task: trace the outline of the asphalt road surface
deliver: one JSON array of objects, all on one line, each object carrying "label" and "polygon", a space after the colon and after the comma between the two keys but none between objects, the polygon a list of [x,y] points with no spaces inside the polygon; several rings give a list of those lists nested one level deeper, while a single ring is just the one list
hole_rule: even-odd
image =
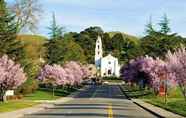
[{"label": "asphalt road surface", "polygon": [[55,107],[49,108],[44,111],[35,114],[29,115],[25,115],[25,118],[157,118],[151,114],[133,103],[132,101],[126,99],[126,98],[121,91],[118,85],[112,85],[107,85],[91,86],[86,89],[82,90],[79,94],[74,97],[74,99],[68,102],[59,104],[56,104]]}]

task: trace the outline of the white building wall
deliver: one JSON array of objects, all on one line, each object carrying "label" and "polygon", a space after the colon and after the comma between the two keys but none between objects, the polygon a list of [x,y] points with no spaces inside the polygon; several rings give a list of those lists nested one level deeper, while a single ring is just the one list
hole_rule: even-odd
[{"label": "white building wall", "polygon": [[[95,53],[95,65],[97,69],[100,69],[99,73],[100,72],[102,77],[107,76],[115,76],[119,77],[120,75],[120,67],[118,63],[118,59],[114,57],[110,54],[108,56],[104,57],[101,55],[103,55],[102,44],[101,38],[99,35],[98,38],[96,42]],[[108,71],[111,70],[111,75],[108,75]]]},{"label": "white building wall", "polygon": [[95,53],[95,62],[96,68],[100,68],[101,64],[101,59],[103,54],[102,47],[102,43],[101,38],[99,35],[98,38],[96,42]]},{"label": "white building wall", "polygon": [[[101,59],[101,75],[102,77],[107,76],[115,76],[119,77],[118,59],[110,55],[107,56]],[[111,70],[111,75],[108,74],[108,71]]]}]

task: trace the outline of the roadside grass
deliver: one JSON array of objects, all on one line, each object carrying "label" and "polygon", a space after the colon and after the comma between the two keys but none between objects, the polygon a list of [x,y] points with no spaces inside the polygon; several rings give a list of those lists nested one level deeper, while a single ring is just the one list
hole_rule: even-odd
[{"label": "roadside grass", "polygon": [[53,96],[53,92],[51,91],[54,91],[50,88],[41,88],[37,90],[34,93],[30,94],[24,96],[23,99],[19,100],[11,100],[4,103],[2,102],[0,102],[0,113],[4,112],[8,112],[13,111],[20,109],[31,107],[35,105],[40,104],[40,102],[36,102],[38,99],[38,101],[41,100],[54,100],[59,98],[62,97],[66,96],[75,91],[76,91],[76,88],[64,89],[55,89],[55,96]]},{"label": "roadside grass", "polygon": [[123,86],[125,93],[129,96],[127,97],[133,98],[137,98],[142,100],[146,102],[162,108],[167,110],[181,115],[186,117],[186,102],[183,97],[179,89],[180,88],[174,88],[170,90],[169,90],[167,98],[167,103],[165,103],[165,98],[163,97],[157,96],[150,90],[139,90],[139,87],[135,86],[137,87],[132,87],[132,88],[126,85]]},{"label": "roadside grass", "polygon": [[53,92],[52,88],[41,88],[39,89],[33,93],[31,94],[25,95],[23,99],[26,100],[54,100],[59,98],[62,97],[69,95],[70,93],[75,91],[76,89],[74,88],[66,90],[67,89],[55,89],[54,95],[53,97]]},{"label": "roadside grass", "polygon": [[167,110],[181,115],[186,117],[186,101],[182,98],[168,98],[167,104],[165,104],[164,99],[159,97],[155,97],[157,98],[145,99],[143,99],[144,101],[154,105],[162,108]]},{"label": "roadside grass", "polygon": [[0,113],[4,112],[8,112],[16,110],[25,108],[34,106],[35,105],[40,104],[32,101],[17,100],[14,101],[10,101],[3,103],[1,101],[0,106]]}]

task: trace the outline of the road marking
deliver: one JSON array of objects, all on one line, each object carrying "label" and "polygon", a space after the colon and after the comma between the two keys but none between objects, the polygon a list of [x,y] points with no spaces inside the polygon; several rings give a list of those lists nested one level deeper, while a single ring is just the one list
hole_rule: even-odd
[{"label": "road marking", "polygon": [[113,118],[113,117],[112,104],[109,104],[108,109],[108,118]]}]

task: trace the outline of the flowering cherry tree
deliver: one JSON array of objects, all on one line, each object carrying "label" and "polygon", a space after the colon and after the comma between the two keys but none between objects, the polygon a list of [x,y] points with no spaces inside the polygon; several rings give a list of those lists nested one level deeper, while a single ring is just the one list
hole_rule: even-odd
[{"label": "flowering cherry tree", "polygon": [[72,85],[70,86],[75,85],[79,85],[82,81],[84,77],[85,79],[88,75],[87,69],[85,67],[78,63],[73,61],[66,63],[63,67],[59,65],[45,65],[41,71],[39,76],[38,77],[39,80],[48,81],[53,83],[53,85]]},{"label": "flowering cherry tree", "polygon": [[[145,57],[141,57],[131,61],[129,63],[127,66],[123,66],[121,69],[121,74],[122,78],[123,78],[128,81],[133,82],[139,82],[140,80],[147,81],[155,91],[157,93],[162,85],[165,85],[167,86],[170,80],[170,73],[166,62],[158,58],[154,59],[151,57],[147,56]],[[164,90],[166,88],[163,86]],[[169,85],[171,85],[170,83]]]},{"label": "flowering cherry tree", "polygon": [[64,68],[69,68],[67,69],[71,70],[71,74],[73,74],[74,78],[74,84],[79,85],[82,81],[82,80],[85,76],[83,75],[86,75],[83,70],[82,66],[78,63],[73,61],[69,62],[64,65]]},{"label": "flowering cherry tree", "polygon": [[171,74],[172,79],[174,79],[176,81],[180,88],[185,99],[186,101],[186,51],[184,47],[182,45],[182,47],[173,53],[170,52],[170,50],[166,56],[166,60],[168,64],[169,70]]},{"label": "flowering cherry tree", "polygon": [[83,79],[86,79],[90,77],[91,75],[90,70],[89,72],[89,67],[86,65],[81,65],[81,67],[83,74]]},{"label": "flowering cherry tree", "polygon": [[39,80],[48,81],[52,82],[52,84],[59,85],[64,85],[66,82],[66,72],[61,66],[57,65],[52,65],[54,66],[49,65],[45,65],[41,71],[39,76],[38,78]]},{"label": "flowering cherry tree", "polygon": [[26,81],[27,78],[26,75],[20,65],[21,64],[16,64],[13,60],[9,59],[7,55],[4,55],[4,56],[0,58],[0,76],[1,74],[0,79],[0,92],[1,96],[0,94],[2,100],[5,101],[6,99],[5,93],[6,91],[11,89],[15,89],[19,86]]}]

